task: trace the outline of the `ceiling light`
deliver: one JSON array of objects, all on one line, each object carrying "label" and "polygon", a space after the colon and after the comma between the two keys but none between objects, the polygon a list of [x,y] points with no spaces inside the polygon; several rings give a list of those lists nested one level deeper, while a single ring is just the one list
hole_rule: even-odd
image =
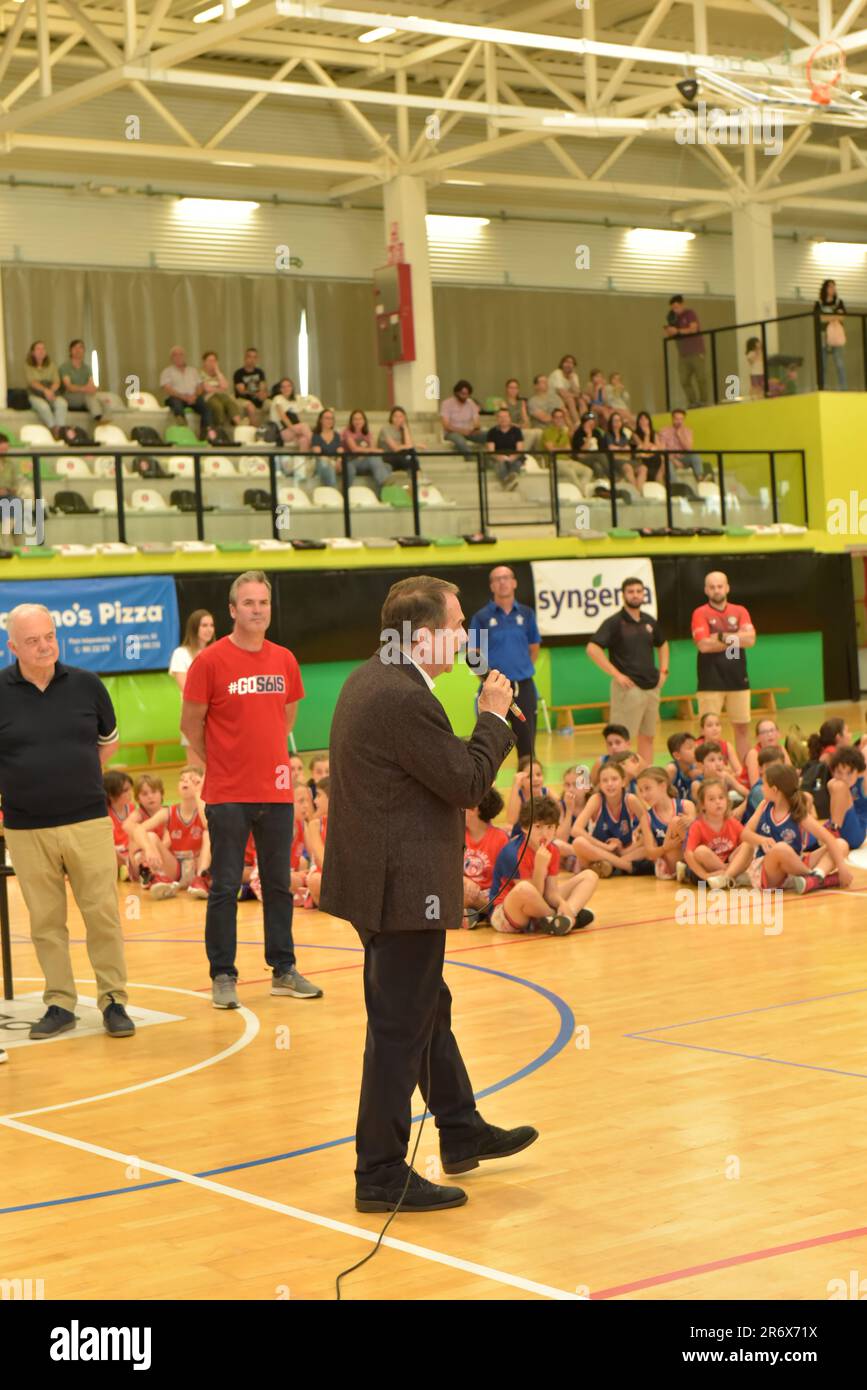
[{"label": "ceiling light", "polygon": [[362,43],[372,43],[392,35],[397,31],[393,27],[383,26],[371,30],[359,36],[358,41]]},{"label": "ceiling light", "polygon": [[216,160],[214,164],[224,167],[247,168],[253,168],[255,167],[254,163],[229,160]]},{"label": "ceiling light", "polygon": [[427,232],[433,241],[464,241],[473,239],[479,236],[482,228],[489,224],[490,219],[481,217],[439,215],[427,214],[426,218]]},{"label": "ceiling light", "polygon": [[688,231],[678,231],[666,229],[642,228],[631,228],[626,235],[626,241],[629,247],[636,251],[662,251],[673,253],[685,251],[687,243],[695,238],[695,233]]},{"label": "ceiling light", "polygon": [[226,225],[240,222],[250,217],[260,205],[254,201],[184,197],[175,202],[176,214],[184,221],[197,224]]},{"label": "ceiling light", "polygon": [[454,178],[456,179],[445,179],[443,183],[454,186],[477,187],[485,187],[484,183],[480,181],[460,179]]},{"label": "ceiling light", "polygon": [[829,265],[842,266],[859,266],[867,253],[867,244],[863,243],[837,242],[818,239],[812,243],[811,252],[814,259]]},{"label": "ceiling light", "polygon": [[[193,22],[198,23],[205,23],[220,17],[224,14],[224,5],[220,3],[215,5],[208,9],[204,10],[193,16]],[[234,0],[234,9],[236,10],[249,3],[249,0]]]}]

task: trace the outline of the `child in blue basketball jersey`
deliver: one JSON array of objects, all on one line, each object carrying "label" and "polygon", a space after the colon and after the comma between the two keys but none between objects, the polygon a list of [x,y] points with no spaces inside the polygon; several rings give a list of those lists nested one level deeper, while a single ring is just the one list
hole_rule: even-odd
[{"label": "child in blue basketball jersey", "polygon": [[733,811],[733,815],[745,824],[750,818],[765,798],[763,775],[765,769],[774,763],[785,764],[785,757],[784,750],[779,747],[773,746],[759,750],[758,756],[758,765],[760,774],[750,790],[749,796]]},{"label": "child in blue basketball jersey", "polygon": [[[766,797],[743,830],[743,841],[755,846],[756,854],[749,871],[753,887],[790,889],[800,894],[828,887],[849,887],[853,876],[845,864],[848,846],[823,825],[811,812],[807,797],[801,789],[797,770],[784,764],[773,763],[764,770],[763,779]],[[809,848],[811,836],[817,848]]]},{"label": "child in blue basketball jersey", "polygon": [[696,748],[695,756],[697,764],[701,770],[699,776],[692,781],[690,799],[695,800],[701,782],[706,778],[714,778],[723,782],[726,787],[730,802],[740,805],[746,794],[733,772],[727,768],[723,751],[720,745],[713,743],[703,743]]},{"label": "child in blue basketball jersey", "polygon": [[861,750],[852,746],[839,746],[829,759],[828,764],[831,775],[827,784],[830,801],[830,816],[825,826],[841,837],[852,851],[861,847],[867,835],[867,798],[864,787],[867,764]]},{"label": "child in blue basketball jersey", "polygon": [[646,809],[653,845],[646,855],[653,864],[656,877],[669,880],[676,878],[676,865],[682,859],[684,842],[690,825],[695,815],[695,808],[692,802],[675,796],[667,773],[660,767],[648,767],[638,776],[638,794]]},{"label": "child in blue basketball jersey", "polygon": [[[576,822],[571,848],[582,867],[590,867],[601,877],[608,878],[615,870],[628,874],[654,872],[647,856],[654,844],[650,831],[647,813],[638,797],[626,790],[626,775],[622,764],[611,761],[600,769],[598,790],[591,795]],[[645,867],[636,867],[642,860]]]},{"label": "child in blue basketball jersey", "polygon": [[532,794],[535,798],[546,797],[550,794],[545,784],[545,773],[542,764],[537,760],[533,763],[531,779],[530,756],[524,755],[519,758],[518,769],[510,791],[506,814],[506,822],[511,825],[510,835],[514,836],[520,833],[519,817],[522,806],[527,804],[531,791],[532,779]]},{"label": "child in blue basketball jersey", "polygon": [[626,726],[610,723],[603,728],[602,734],[606,752],[598,757],[592,766],[590,774],[591,783],[594,788],[598,785],[598,778],[601,770],[615,755],[631,751],[630,732]]},{"label": "child in blue basketball jersey", "polygon": [[695,737],[690,732],[679,732],[668,737],[667,746],[672,759],[665,767],[677,796],[683,799],[691,799],[692,784],[699,772],[695,757],[696,745]]},{"label": "child in blue basketball jersey", "polygon": [[634,795],[638,795],[637,780],[643,766],[643,761],[637,753],[631,750],[626,751],[613,755],[609,762],[618,764],[623,767],[626,779],[627,790]]}]

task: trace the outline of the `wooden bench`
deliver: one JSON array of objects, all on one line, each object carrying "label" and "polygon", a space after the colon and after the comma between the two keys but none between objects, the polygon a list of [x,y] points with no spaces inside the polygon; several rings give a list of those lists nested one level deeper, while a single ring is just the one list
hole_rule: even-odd
[{"label": "wooden bench", "polygon": [[145,750],[146,762],[130,765],[122,761],[112,760],[108,767],[114,770],[121,770],[136,773],[154,772],[177,769],[186,766],[186,760],[172,761],[157,761],[156,750],[163,747],[174,748],[178,747],[178,739],[149,739],[138,741],[122,740],[119,745],[118,757],[122,750],[141,748]]},{"label": "wooden bench", "polygon": [[[601,700],[579,703],[574,703],[550,706],[550,712],[556,716],[556,728],[576,727],[583,731],[602,730],[610,721],[610,701]],[[751,689],[751,697],[761,697],[759,703],[751,702],[751,714],[756,715],[772,714],[777,712],[776,695],[788,693],[789,687],[766,687]],[[689,721],[697,719],[697,694],[670,694],[664,691],[660,704],[673,703],[677,705],[677,719]],[[592,721],[575,725],[572,716],[575,711],[600,710],[599,722]],[[561,714],[567,715],[562,721]]]}]

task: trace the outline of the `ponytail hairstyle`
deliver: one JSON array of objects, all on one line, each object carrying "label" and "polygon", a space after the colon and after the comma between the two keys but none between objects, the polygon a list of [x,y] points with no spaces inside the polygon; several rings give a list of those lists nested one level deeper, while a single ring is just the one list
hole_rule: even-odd
[{"label": "ponytail hairstyle", "polygon": [[784,763],[770,765],[764,773],[764,779],[770,787],[780,791],[786,799],[790,814],[797,824],[811,814],[806,797],[801,789],[798,771]]},{"label": "ponytail hairstyle", "polygon": [[636,781],[639,782],[643,779],[651,780],[665,787],[666,792],[669,797],[674,798],[675,792],[668,775],[663,768],[656,766],[650,766],[643,769],[638,775]]},{"label": "ponytail hairstyle", "polygon": [[720,788],[725,793],[727,790],[724,782],[721,778],[712,777],[703,779],[699,786],[696,795],[696,801],[700,812],[704,815],[706,797],[709,790],[713,788]]},{"label": "ponytail hairstyle", "polygon": [[812,734],[807,738],[809,757],[812,761],[817,760],[825,747],[836,744],[838,736],[842,734],[845,727],[845,719],[838,717],[833,717],[824,722],[817,733]]}]

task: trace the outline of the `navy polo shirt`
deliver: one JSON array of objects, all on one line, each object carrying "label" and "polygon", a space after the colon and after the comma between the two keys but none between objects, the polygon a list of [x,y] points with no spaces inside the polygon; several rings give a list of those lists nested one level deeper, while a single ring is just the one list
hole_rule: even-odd
[{"label": "navy polo shirt", "polygon": [[516,602],[508,614],[493,600],[471,617],[468,629],[470,652],[480,647],[479,633],[483,630],[487,631],[488,654],[488,668],[497,670],[513,681],[522,681],[533,677],[534,671],[528,647],[541,642],[534,609]]},{"label": "navy polo shirt", "polygon": [[44,691],[22,676],[18,662],[0,671],[0,786],[4,823],[11,829],[43,829],[103,817],[108,815],[98,748],[117,739],[116,716],[108,692],[96,674],[57,662],[53,678]]}]

